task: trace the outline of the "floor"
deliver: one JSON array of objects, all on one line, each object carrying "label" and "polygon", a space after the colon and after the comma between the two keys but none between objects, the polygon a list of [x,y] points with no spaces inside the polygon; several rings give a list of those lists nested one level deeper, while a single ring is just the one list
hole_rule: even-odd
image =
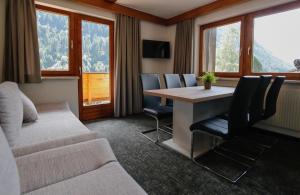
[{"label": "floor", "polygon": [[87,127],[92,130],[98,132],[100,137],[106,137],[109,141],[118,160],[131,176],[150,194],[265,194],[300,194],[300,141],[298,140],[280,136],[277,143],[269,150],[264,153],[253,168],[243,177],[239,180],[237,184],[233,184],[217,176],[198,166],[190,160],[185,157],[157,145],[151,142],[138,132],[154,128],[154,121],[142,115],[137,115],[119,119],[105,119],[86,123]]}]

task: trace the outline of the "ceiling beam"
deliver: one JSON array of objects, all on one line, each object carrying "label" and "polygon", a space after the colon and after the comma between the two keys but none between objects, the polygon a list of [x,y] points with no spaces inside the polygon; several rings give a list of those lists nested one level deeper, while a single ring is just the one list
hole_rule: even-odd
[{"label": "ceiling beam", "polygon": [[232,6],[240,4],[251,0],[217,0],[217,1],[194,9],[179,15],[171,18],[167,20],[167,25],[172,25],[185,20],[195,18],[200,16],[209,14],[218,10],[226,8]]},{"label": "ceiling beam", "polygon": [[167,20],[147,13],[130,8],[114,3],[110,3],[114,0],[75,0],[75,1],[87,4],[101,8],[111,11],[115,13],[122,14],[138,18],[142,20],[143,20],[155,23],[162,25],[166,25]]}]

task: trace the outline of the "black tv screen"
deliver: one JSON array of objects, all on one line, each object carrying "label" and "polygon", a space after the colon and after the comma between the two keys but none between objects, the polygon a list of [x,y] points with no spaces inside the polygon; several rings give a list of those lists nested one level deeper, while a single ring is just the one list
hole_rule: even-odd
[{"label": "black tv screen", "polygon": [[143,57],[146,58],[170,58],[170,46],[169,42],[158,41],[150,40],[143,40]]}]

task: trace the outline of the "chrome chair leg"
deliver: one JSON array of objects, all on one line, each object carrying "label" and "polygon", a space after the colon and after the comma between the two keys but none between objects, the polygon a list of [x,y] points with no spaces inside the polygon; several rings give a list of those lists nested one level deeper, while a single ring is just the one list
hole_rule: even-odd
[{"label": "chrome chair leg", "polygon": [[207,170],[224,179],[232,183],[235,183],[243,176],[248,172],[248,170],[252,168],[252,166],[245,163],[239,161],[225,154],[223,154],[219,152],[216,150],[218,146],[217,145],[217,138],[214,137],[213,140],[213,145],[212,152],[225,158],[232,161],[233,162],[242,166],[245,168],[242,172],[242,173],[237,176],[237,177],[233,179],[229,178],[214,170],[208,166],[200,163],[195,159],[198,157],[194,157],[194,146],[195,138],[194,133],[196,132],[192,132],[191,139],[191,147],[190,156],[193,162],[199,166],[206,169]]},{"label": "chrome chair leg", "polygon": [[157,138],[156,142],[159,142],[160,140],[159,127],[159,121],[156,117],[156,130]]},{"label": "chrome chair leg", "polygon": [[[154,143],[159,143],[160,141],[160,134],[159,132],[161,131],[170,135],[172,135],[172,133],[165,130],[160,127],[161,126],[160,123],[159,119],[157,117],[150,115],[146,115],[148,116],[155,119],[156,123],[156,128],[154,129],[143,131],[141,133],[143,136],[149,140]],[[156,131],[156,140],[155,140],[151,138],[146,135],[148,133],[153,132]],[[170,130],[172,130],[171,128]]]}]

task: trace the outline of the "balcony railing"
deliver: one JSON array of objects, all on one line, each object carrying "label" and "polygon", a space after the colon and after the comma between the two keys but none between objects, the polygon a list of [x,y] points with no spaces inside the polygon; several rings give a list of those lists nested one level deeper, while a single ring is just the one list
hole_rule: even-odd
[{"label": "balcony railing", "polygon": [[109,73],[83,73],[82,77],[83,91],[83,102],[84,106],[88,106],[101,104],[105,104],[110,103],[111,99],[110,94],[110,82]]}]

